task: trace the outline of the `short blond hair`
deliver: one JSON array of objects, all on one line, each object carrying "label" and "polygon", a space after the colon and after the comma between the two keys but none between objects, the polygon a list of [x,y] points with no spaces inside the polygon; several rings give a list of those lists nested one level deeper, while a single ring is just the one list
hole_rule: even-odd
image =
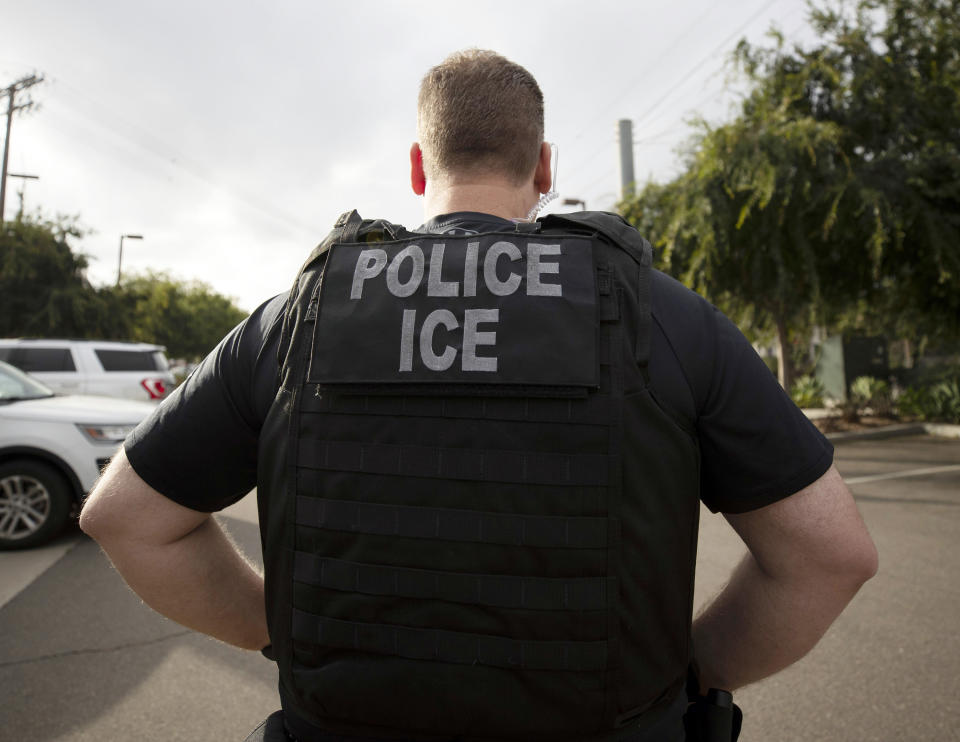
[{"label": "short blond hair", "polygon": [[418,133],[427,179],[450,174],[490,174],[504,176],[519,184],[531,176],[535,169],[544,135],[543,95],[535,79],[527,70],[492,51],[472,49],[454,53],[427,73],[421,83],[418,99]]}]

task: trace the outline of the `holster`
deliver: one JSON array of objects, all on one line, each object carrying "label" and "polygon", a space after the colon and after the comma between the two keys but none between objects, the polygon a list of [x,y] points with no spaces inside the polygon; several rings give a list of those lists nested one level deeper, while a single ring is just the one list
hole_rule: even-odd
[{"label": "holster", "polygon": [[699,694],[699,683],[691,667],[687,685],[687,692],[690,704],[683,718],[686,742],[737,742],[742,726],[742,710],[733,702],[732,693],[718,689],[710,689],[705,697]]}]

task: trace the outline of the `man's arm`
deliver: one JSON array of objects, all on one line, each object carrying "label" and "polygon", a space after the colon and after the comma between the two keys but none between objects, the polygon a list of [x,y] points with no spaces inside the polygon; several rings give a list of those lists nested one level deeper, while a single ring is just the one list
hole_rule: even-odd
[{"label": "man's arm", "polygon": [[121,448],[85,503],[80,518],[80,527],[99,543],[129,586],[152,608],[182,625],[242,648],[258,650],[270,643],[266,622],[262,576],[247,562],[210,514],[191,510],[170,500],[144,482],[133,469]]},{"label": "man's arm", "polygon": [[877,551],[851,495],[836,469],[832,466],[820,479],[793,495],[771,505],[743,514],[725,516],[750,549],[727,585],[695,621],[693,629],[694,655],[698,665],[702,692],[711,687],[733,690],[771,675],[798,660],[815,645],[859,589],[878,570]]}]

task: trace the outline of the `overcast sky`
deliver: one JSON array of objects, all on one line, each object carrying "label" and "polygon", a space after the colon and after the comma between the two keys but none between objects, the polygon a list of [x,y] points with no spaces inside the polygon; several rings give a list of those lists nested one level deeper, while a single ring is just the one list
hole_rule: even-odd
[{"label": "overcast sky", "polygon": [[[468,47],[490,48],[527,67],[538,80],[546,98],[546,138],[559,146],[558,187],[562,198],[585,199],[590,208],[611,208],[619,190],[616,121],[633,119],[637,180],[665,180],[679,170],[676,148],[690,132],[685,123],[697,112],[716,122],[730,115],[725,63],[740,37],[760,43],[773,23],[793,41],[809,38],[804,0],[711,0],[555,2],[329,2],[298,0],[167,0],[162,4],[127,0],[0,0],[0,88],[36,71],[46,80],[29,91],[40,108],[14,116],[8,171],[41,177],[25,186],[26,211],[76,215],[91,233],[74,245],[90,256],[89,279],[97,286],[115,281],[120,234],[139,233],[145,240],[124,242],[123,271],[164,270],[179,278],[204,280],[248,310],[289,287],[303,259],[343,211],[354,207],[365,217],[383,217],[413,228],[422,222],[422,203],[408,188],[408,148],[416,138],[416,93],[422,74],[452,51]],[[19,205],[20,179],[9,179],[5,216],[12,219]]]}]

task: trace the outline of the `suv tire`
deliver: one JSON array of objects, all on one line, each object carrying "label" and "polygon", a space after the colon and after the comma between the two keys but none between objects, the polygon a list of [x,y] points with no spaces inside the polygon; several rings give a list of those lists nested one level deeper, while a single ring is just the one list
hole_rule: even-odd
[{"label": "suv tire", "polygon": [[60,532],[69,518],[72,502],[68,485],[61,474],[49,464],[31,459],[16,459],[0,464],[0,550],[26,548],[51,539]]}]

